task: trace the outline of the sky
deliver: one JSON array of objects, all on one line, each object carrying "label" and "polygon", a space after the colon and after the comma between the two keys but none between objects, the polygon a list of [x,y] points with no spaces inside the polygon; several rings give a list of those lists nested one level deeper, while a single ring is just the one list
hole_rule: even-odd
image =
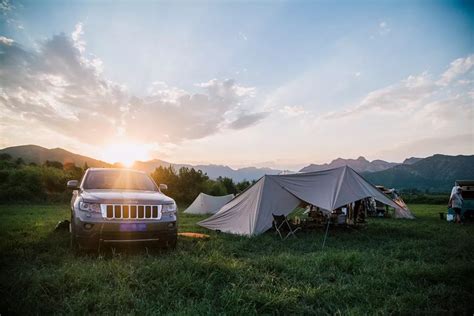
[{"label": "sky", "polygon": [[34,144],[50,148],[58,147],[111,162],[134,159],[144,160],[155,158],[177,163],[201,163],[224,164],[233,167],[254,166],[296,170],[310,163],[323,163],[339,157],[377,159],[400,162],[409,157],[424,157],[439,153],[454,155],[474,153],[474,5],[468,1],[175,1],[22,1],[0,0],[0,147]]}]

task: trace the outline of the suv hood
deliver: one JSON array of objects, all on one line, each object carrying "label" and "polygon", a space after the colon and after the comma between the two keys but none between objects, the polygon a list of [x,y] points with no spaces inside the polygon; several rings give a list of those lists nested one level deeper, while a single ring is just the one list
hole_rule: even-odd
[{"label": "suv hood", "polygon": [[174,200],[160,192],[156,191],[126,191],[104,190],[83,190],[80,194],[83,200],[91,203],[99,203],[106,204],[104,203],[117,204],[147,204],[151,205],[160,204],[173,204]]}]

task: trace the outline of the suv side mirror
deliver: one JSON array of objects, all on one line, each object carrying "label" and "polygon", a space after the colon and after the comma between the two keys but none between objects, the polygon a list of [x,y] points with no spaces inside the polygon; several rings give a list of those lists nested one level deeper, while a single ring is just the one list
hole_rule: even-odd
[{"label": "suv side mirror", "polygon": [[165,190],[169,189],[168,188],[166,184],[159,184],[159,189],[160,191]]},{"label": "suv side mirror", "polygon": [[67,182],[67,188],[70,189],[77,189],[78,187],[78,180],[71,180]]}]

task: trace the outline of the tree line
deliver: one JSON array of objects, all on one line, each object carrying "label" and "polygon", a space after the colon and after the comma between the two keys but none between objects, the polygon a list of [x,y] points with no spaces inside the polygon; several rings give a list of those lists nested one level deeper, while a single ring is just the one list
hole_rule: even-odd
[{"label": "tree line", "polygon": [[[8,154],[0,154],[0,203],[19,202],[68,202],[71,197],[71,192],[66,187],[67,181],[73,179],[80,180],[88,167],[87,163],[81,167],[77,166],[73,163],[63,163],[56,161],[47,161],[42,164],[27,163],[21,158],[14,159]],[[200,170],[184,167],[177,170],[170,166],[157,168],[150,174],[157,184],[164,183],[168,185],[168,189],[165,193],[181,204],[190,204],[200,192],[217,196],[231,194],[238,194],[255,182],[246,180],[236,183],[231,178],[223,177],[213,180]]]},{"label": "tree line", "polygon": [[189,204],[202,192],[210,195],[219,196],[230,194],[237,194],[242,192],[251,185],[256,182],[255,180],[251,181],[245,180],[237,183],[233,181],[233,179],[226,177],[219,177],[215,180],[210,179],[207,174],[193,168],[183,167],[176,171],[172,166],[166,167],[159,166],[151,175],[157,184],[163,183],[168,185],[167,195],[184,204]]}]

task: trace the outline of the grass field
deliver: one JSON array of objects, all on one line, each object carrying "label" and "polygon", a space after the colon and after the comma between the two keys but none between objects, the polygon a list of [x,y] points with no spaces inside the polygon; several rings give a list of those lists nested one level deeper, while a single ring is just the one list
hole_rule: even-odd
[{"label": "grass field", "polygon": [[[1,273],[0,314],[67,314],[71,313],[130,314],[296,314],[330,313],[357,314],[393,313],[397,314],[463,312],[472,314],[474,298],[474,225],[454,225],[440,220],[438,214],[445,207],[432,205],[410,205],[417,216],[417,220],[371,219],[365,230],[331,231],[325,250],[321,250],[323,231],[298,234],[298,238],[282,242],[272,232],[251,238],[212,233],[209,241],[198,241],[180,238],[176,251],[150,252],[144,250],[111,254],[74,256],[69,249],[69,237],[67,232],[52,232],[58,220],[68,218],[68,207],[64,205],[0,206],[0,265]],[[208,232],[194,224],[203,217],[180,215],[180,231]]]}]

